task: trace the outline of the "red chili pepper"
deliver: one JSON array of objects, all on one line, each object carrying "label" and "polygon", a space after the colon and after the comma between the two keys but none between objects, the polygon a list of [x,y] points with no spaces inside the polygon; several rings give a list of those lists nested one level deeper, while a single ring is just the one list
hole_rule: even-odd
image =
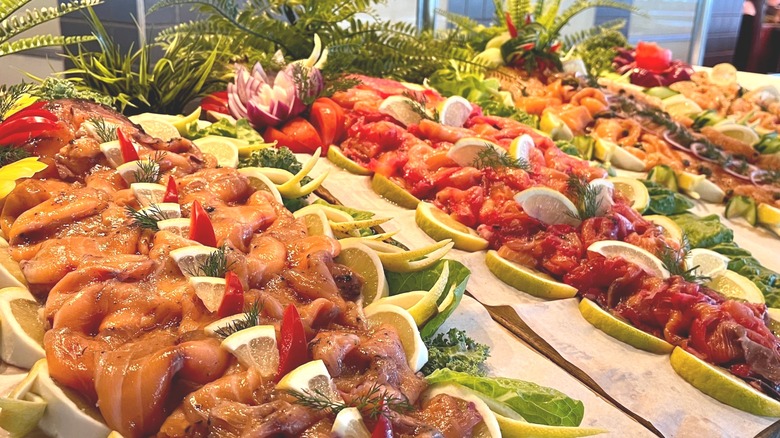
[{"label": "red chili pepper", "polygon": [[174,178],[170,176],[166,187],[166,191],[163,198],[163,203],[178,203],[179,201],[177,185]]},{"label": "red chili pepper", "polygon": [[56,123],[43,117],[34,116],[19,118],[4,122],[0,126],[0,144],[5,145],[19,145],[24,143],[56,127]]},{"label": "red chili pepper", "polygon": [[294,369],[308,361],[308,351],[306,338],[304,328],[298,312],[296,308],[293,304],[289,304],[285,310],[280,329],[280,334],[281,342],[279,343],[280,357],[277,379],[280,379]]},{"label": "red chili pepper", "polygon": [[520,46],[519,48],[524,51],[530,51],[534,49],[535,45],[535,43],[528,43]]},{"label": "red chili pepper", "polygon": [[511,17],[509,13],[510,12],[505,12],[505,18],[507,26],[508,31],[511,37],[513,38],[517,37],[518,33],[516,28],[512,21]]},{"label": "red chili pepper", "polygon": [[225,291],[217,313],[220,318],[234,315],[242,312],[244,307],[244,289],[238,276],[233,271],[228,271],[225,278],[226,282]]},{"label": "red chili pepper", "polygon": [[227,91],[222,91],[213,93],[204,97],[201,102],[201,107],[203,111],[213,111],[225,114],[229,114],[228,101],[228,96]]},{"label": "red chili pepper", "polygon": [[23,109],[18,111],[2,121],[4,123],[23,118],[36,116],[38,117],[42,117],[53,122],[57,122],[58,120],[57,116],[47,110],[43,109],[43,107],[47,102],[43,101],[39,101]]},{"label": "red chili pepper", "polygon": [[199,202],[195,200],[192,205],[190,216],[190,222],[189,239],[193,240],[206,246],[215,247],[217,246],[217,242],[213,226],[207,213]]},{"label": "red chili pepper", "polygon": [[380,410],[380,414],[377,419],[377,422],[372,432],[371,438],[393,438],[393,429],[392,425],[386,415],[384,415],[385,410],[384,401],[385,400],[381,400],[379,408]]},{"label": "red chili pepper", "polygon": [[139,155],[132,142],[122,130],[117,126],[117,137],[120,145],[120,149],[122,157],[125,163],[140,160]]},{"label": "red chili pepper", "polygon": [[550,51],[551,53],[555,53],[560,49],[561,45],[561,43],[560,42],[556,42],[551,46]]}]

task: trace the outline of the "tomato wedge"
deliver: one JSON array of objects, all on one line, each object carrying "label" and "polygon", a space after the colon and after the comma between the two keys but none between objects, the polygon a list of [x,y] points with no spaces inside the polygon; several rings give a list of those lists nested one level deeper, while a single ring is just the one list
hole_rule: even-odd
[{"label": "tomato wedge", "polygon": [[304,328],[298,312],[296,308],[293,304],[289,304],[284,312],[280,328],[280,341],[279,345],[280,355],[279,365],[277,379],[280,379],[294,369],[308,361],[308,348]]},{"label": "tomato wedge", "polygon": [[643,42],[639,42],[637,46],[635,60],[636,58],[637,67],[644,68],[656,73],[662,72],[670,66],[673,54],[671,50],[660,47],[657,43]]},{"label": "tomato wedge", "polygon": [[346,133],[345,124],[345,116],[343,108],[331,99],[327,98],[319,98],[311,105],[309,120],[317,131],[322,141],[322,145],[328,146],[339,143]]},{"label": "tomato wedge", "polygon": [[117,127],[117,136],[120,146],[120,151],[123,159],[125,163],[140,160],[139,156],[132,142],[127,136],[121,128]]},{"label": "tomato wedge", "polygon": [[303,118],[301,117],[296,117],[282,126],[281,131],[294,141],[302,145],[307,150],[301,151],[307,153],[313,153],[318,147],[323,147],[323,155],[326,151],[326,147],[330,145],[324,145],[322,140],[313,125]]},{"label": "tomato wedge", "polygon": [[201,102],[201,107],[203,111],[212,111],[224,114],[230,114],[228,106],[228,95],[227,91],[222,91],[218,92],[215,92],[204,97]]},{"label": "tomato wedge", "polygon": [[163,198],[163,203],[178,203],[179,198],[177,185],[173,176],[170,176],[166,187],[166,191]]},{"label": "tomato wedge", "polygon": [[215,247],[217,246],[217,242],[214,230],[213,225],[207,213],[198,200],[195,200],[192,205],[190,216],[190,222],[189,239],[193,240],[206,246]]},{"label": "tomato wedge", "polygon": [[233,271],[228,271],[225,276],[226,284],[225,291],[222,300],[218,309],[218,316],[222,318],[240,313],[243,311],[244,303],[244,289],[238,276]]},{"label": "tomato wedge", "polygon": [[311,151],[305,146],[294,140],[286,134],[279,130],[268,126],[262,135],[266,142],[272,143],[276,141],[278,148],[283,146],[288,148],[295,153],[310,153]]}]

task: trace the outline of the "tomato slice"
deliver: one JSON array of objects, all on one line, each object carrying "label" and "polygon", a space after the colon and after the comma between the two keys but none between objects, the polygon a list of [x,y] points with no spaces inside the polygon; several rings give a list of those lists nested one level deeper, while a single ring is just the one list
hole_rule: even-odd
[{"label": "tomato slice", "polygon": [[306,149],[300,152],[310,153],[314,152],[319,147],[323,147],[323,154],[327,151],[325,146],[324,148],[322,140],[313,125],[301,117],[296,117],[282,126],[281,131],[294,141],[302,145]]},{"label": "tomato slice", "polygon": [[295,153],[310,153],[309,149],[305,146],[294,140],[289,136],[281,131],[272,127],[267,127],[261,136],[268,142],[276,142],[278,147],[282,147],[283,146],[288,148]]},{"label": "tomato slice", "polygon": [[322,141],[323,145],[328,146],[334,144],[338,144],[346,133],[345,124],[345,117],[344,110],[335,102],[328,98],[318,98],[312,105],[309,120],[317,131]]}]

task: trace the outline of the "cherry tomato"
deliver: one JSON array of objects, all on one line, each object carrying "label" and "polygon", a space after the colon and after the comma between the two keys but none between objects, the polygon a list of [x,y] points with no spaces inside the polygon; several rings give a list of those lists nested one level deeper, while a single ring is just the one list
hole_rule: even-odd
[{"label": "cherry tomato", "polygon": [[671,50],[662,48],[657,43],[639,42],[636,49],[636,59],[637,67],[643,68],[655,72],[661,72],[665,70],[670,66],[672,58],[672,54]]},{"label": "cherry tomato", "polygon": [[279,343],[280,357],[277,379],[281,379],[285,375],[294,369],[308,361],[308,351],[306,338],[304,328],[298,312],[296,308],[293,304],[289,304],[285,310],[280,328],[280,338],[281,342]]}]

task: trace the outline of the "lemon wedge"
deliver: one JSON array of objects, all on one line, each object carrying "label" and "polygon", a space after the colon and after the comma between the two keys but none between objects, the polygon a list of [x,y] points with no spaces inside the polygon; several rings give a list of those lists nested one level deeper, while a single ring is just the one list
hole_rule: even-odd
[{"label": "lemon wedge", "polygon": [[278,390],[294,392],[300,394],[317,394],[326,398],[334,402],[340,402],[343,400],[331,378],[326,366],[322,360],[315,360],[304,364],[293,370],[286,375],[277,383],[276,388]]},{"label": "lemon wedge", "polygon": [[327,157],[333,164],[344,169],[351,173],[359,175],[371,175],[373,172],[347,157],[338,146],[332,145],[328,148]]},{"label": "lemon wedge", "polygon": [[46,356],[43,347],[44,323],[39,314],[40,307],[28,290],[20,287],[11,287],[0,290],[0,359],[5,362],[20,367],[29,368],[38,360]]},{"label": "lemon wedge", "polygon": [[422,115],[414,110],[418,108],[422,105],[407,97],[394,95],[386,98],[379,106],[378,111],[382,114],[388,115],[406,127],[407,126],[418,124],[422,119]]},{"label": "lemon wedge", "polygon": [[751,281],[747,278],[733,271],[725,270],[719,274],[711,276],[711,280],[706,286],[717,291],[726,298],[761,304],[765,302],[765,297],[759,288]]},{"label": "lemon wedge", "polygon": [[498,279],[522,292],[545,299],[558,299],[575,297],[578,289],[557,281],[547,274],[521,265],[502,258],[496,251],[492,250],[487,252],[486,259],[486,266]]},{"label": "lemon wedge", "polygon": [[229,138],[219,136],[209,135],[193,141],[194,144],[203,152],[214,156],[217,160],[217,164],[221,167],[237,168],[239,161],[239,149],[233,140]]},{"label": "lemon wedge", "polygon": [[616,191],[622,194],[625,198],[631,202],[631,207],[635,210],[641,213],[645,211],[649,205],[650,199],[649,193],[645,185],[635,178],[619,177],[610,177],[609,179],[612,183]]},{"label": "lemon wedge", "polygon": [[425,202],[420,202],[417,207],[415,214],[415,220],[418,226],[433,239],[439,241],[447,239],[451,239],[455,248],[467,251],[480,251],[488,248],[489,242],[481,237],[472,229],[458,222],[432,204]]},{"label": "lemon wedge", "polygon": [[397,306],[389,305],[379,305],[364,309],[368,322],[372,326],[377,326],[381,324],[388,324],[394,327],[398,333],[399,339],[403,347],[410,368],[416,372],[420,370],[428,360],[428,351],[422,339],[416,322],[409,312]]},{"label": "lemon wedge", "polygon": [[514,199],[529,216],[549,225],[562,224],[567,224],[576,227],[581,223],[579,218],[577,209],[573,203],[565,196],[559,192],[546,187],[532,187],[521,192],[515,195]]},{"label": "lemon wedge", "polygon": [[389,201],[401,207],[414,210],[421,201],[401,187],[383,175],[374,173],[371,182],[372,190]]},{"label": "lemon wedge", "polygon": [[241,330],[232,334],[222,341],[221,346],[235,356],[242,365],[248,368],[254,368],[259,371],[261,375],[266,377],[273,376],[277,373],[279,364],[279,351],[277,347],[276,332],[273,325],[260,325]]},{"label": "lemon wedge", "polygon": [[492,151],[497,154],[506,154],[506,151],[494,143],[477,137],[468,137],[458,140],[447,152],[447,156],[461,167],[474,166],[479,157],[487,151]]},{"label": "lemon wedge", "polygon": [[350,407],[341,410],[335,417],[331,431],[331,436],[338,438],[371,438],[371,435],[366,426],[359,410],[354,407]]},{"label": "lemon wedge", "polygon": [[220,249],[201,245],[192,245],[175,249],[170,251],[170,255],[178,266],[182,273],[187,277],[199,277],[207,275],[202,268],[209,259],[213,259]]},{"label": "lemon wedge", "polygon": [[449,97],[444,101],[439,109],[439,122],[443,125],[447,126],[460,127],[464,125],[472,111],[473,108],[470,102],[464,98],[458,95]]},{"label": "lemon wedge", "polygon": [[719,187],[711,181],[707,179],[705,175],[701,174],[697,175],[686,171],[683,171],[677,174],[677,182],[680,189],[693,198],[702,200],[713,203],[721,203],[725,197],[725,192]]},{"label": "lemon wedge", "polygon": [[345,265],[357,273],[363,278],[364,282],[361,292],[364,306],[370,304],[376,300],[389,294],[389,286],[386,279],[382,264],[377,254],[367,246],[362,243],[354,241],[345,242],[341,241],[341,253],[333,261]]},{"label": "lemon wedge", "polygon": [[238,172],[248,178],[250,186],[255,190],[263,190],[271,193],[276,201],[281,204],[283,201],[282,197],[275,185],[264,173],[257,168],[254,167],[240,168]]},{"label": "lemon wedge", "polygon": [[670,274],[659,258],[642,248],[625,242],[613,240],[603,240],[591,244],[586,250],[597,253],[607,258],[612,258],[619,257],[640,267],[648,273],[657,277],[669,278]]},{"label": "lemon wedge", "polygon": [[224,278],[197,276],[193,276],[188,278],[190,284],[194,289],[196,294],[209,312],[216,312],[219,308],[225,292],[226,282]]}]

